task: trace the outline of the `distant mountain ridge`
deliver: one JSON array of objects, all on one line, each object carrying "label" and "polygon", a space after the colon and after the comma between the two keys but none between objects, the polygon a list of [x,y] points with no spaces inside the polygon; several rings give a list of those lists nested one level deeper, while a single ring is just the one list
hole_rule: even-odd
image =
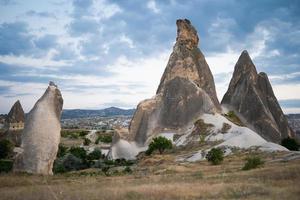
[{"label": "distant mountain ridge", "polygon": [[72,119],[77,118],[96,117],[107,117],[123,115],[126,116],[130,116],[134,114],[135,110],[136,109],[123,109],[115,107],[110,107],[108,108],[96,110],[84,109],[64,109],[62,113],[62,119]]}]

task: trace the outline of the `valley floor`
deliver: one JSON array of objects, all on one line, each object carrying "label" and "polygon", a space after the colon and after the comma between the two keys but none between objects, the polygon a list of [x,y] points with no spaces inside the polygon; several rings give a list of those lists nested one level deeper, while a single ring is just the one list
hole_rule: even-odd
[{"label": "valley floor", "polygon": [[225,158],[223,164],[216,166],[210,165],[207,161],[203,161],[192,163],[179,163],[174,161],[175,156],[172,154],[162,155],[164,156],[156,155],[142,159],[132,174],[128,175],[111,176],[107,177],[95,169],[60,175],[48,176],[38,176],[23,174],[0,174],[0,199],[11,200],[26,199],[35,200],[39,199],[43,200],[52,199],[82,200],[91,199],[119,200],[130,199],[143,199],[147,200],[156,199],[169,200],[184,199],[265,199],[286,199],[293,200],[300,199],[300,158],[287,161],[279,160],[284,156],[288,153],[266,154],[260,154],[266,162],[264,166],[257,169],[246,171],[241,170],[245,162],[244,160],[249,152],[243,152]]}]

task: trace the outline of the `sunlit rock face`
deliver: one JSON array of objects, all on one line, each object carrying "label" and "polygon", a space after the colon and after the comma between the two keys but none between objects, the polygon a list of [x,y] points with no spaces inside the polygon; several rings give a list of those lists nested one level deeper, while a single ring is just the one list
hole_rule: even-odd
[{"label": "sunlit rock face", "polygon": [[233,75],[229,87],[222,100],[222,104],[225,107],[238,113],[245,124],[256,132],[268,141],[279,143],[281,139],[288,137],[293,137],[294,135],[288,124],[287,120],[281,109],[281,108],[273,92],[272,87],[266,74],[262,72],[257,74],[256,68],[251,59],[247,51],[243,51],[239,58],[238,62],[236,63]]},{"label": "sunlit rock face", "polygon": [[36,103],[32,109],[28,114],[25,121],[25,126],[22,135],[22,142],[21,147],[23,152],[18,155],[15,161],[14,166],[14,171],[18,173],[18,171],[31,173],[36,174],[50,175],[53,174],[52,171],[53,163],[56,157],[60,140],[60,131],[61,129],[60,120],[63,103],[63,100],[60,91],[54,83],[50,82],[49,86],[44,94]]},{"label": "sunlit rock face", "polygon": [[177,29],[177,38],[171,54],[166,68],[159,84],[156,95],[152,98],[140,102],[130,124],[129,133],[126,138],[119,134],[112,147],[111,151],[111,155],[116,155],[112,157],[118,157],[116,152],[120,152],[117,148],[120,140],[124,139],[130,142],[134,142],[135,146],[142,147],[148,144],[152,137],[167,131],[168,132],[180,133],[187,125],[191,123],[203,113],[215,113],[220,112],[220,105],[216,95],[214,80],[212,74],[206,61],[198,46],[199,39],[196,30],[192,25],[190,21],[186,19],[180,19],[176,21]]}]

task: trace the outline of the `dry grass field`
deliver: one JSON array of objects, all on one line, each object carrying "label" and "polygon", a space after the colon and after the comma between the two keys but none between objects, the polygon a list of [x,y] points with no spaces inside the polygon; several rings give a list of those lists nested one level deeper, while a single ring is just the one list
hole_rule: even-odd
[{"label": "dry grass field", "polygon": [[261,199],[296,200],[300,199],[300,160],[278,161],[285,154],[260,154],[266,162],[263,167],[247,171],[240,170],[244,164],[247,153],[239,153],[232,156],[226,157],[223,163],[217,166],[210,165],[207,161],[203,161],[194,163],[178,163],[174,161],[175,157],[171,154],[161,156],[157,155],[141,159],[131,175],[106,176],[96,169],[51,176],[37,176],[25,174],[0,174],[0,199],[7,200],[39,200],[57,199],[76,200],[97,199],[114,200],[137,199],[153,200],[156,199],[166,200],[187,199]]}]

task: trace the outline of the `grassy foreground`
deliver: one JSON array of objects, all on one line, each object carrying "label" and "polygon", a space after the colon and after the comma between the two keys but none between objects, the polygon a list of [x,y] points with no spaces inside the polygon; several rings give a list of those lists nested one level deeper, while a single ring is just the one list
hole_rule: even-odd
[{"label": "grassy foreground", "polygon": [[260,168],[247,171],[240,170],[244,164],[247,153],[242,153],[232,156],[226,157],[223,163],[217,166],[210,165],[207,161],[203,161],[194,163],[178,163],[174,161],[174,155],[156,155],[142,159],[132,174],[128,175],[111,176],[107,177],[96,169],[60,175],[48,176],[38,176],[23,174],[0,174],[0,199],[11,200],[9,199],[21,200],[28,199],[32,200],[65,199],[69,200],[104,199],[110,200],[141,199],[149,200],[154,199],[176,199],[273,199],[284,199],[295,200],[300,198],[300,160],[283,161],[275,161],[284,154],[276,154],[261,155],[266,162],[264,166]]}]

